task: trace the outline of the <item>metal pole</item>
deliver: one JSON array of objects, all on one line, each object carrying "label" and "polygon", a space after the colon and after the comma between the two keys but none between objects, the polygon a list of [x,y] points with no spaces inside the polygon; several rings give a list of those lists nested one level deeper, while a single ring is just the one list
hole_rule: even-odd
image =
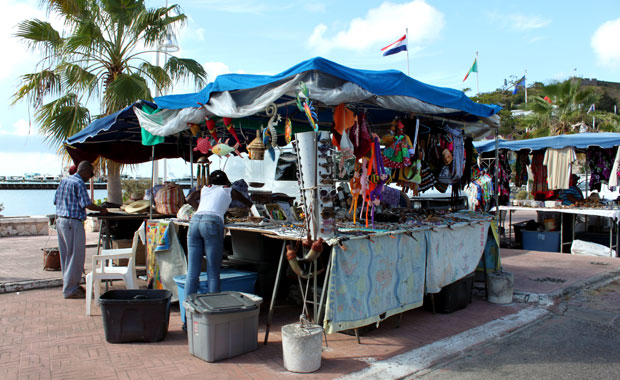
[{"label": "metal pole", "polygon": [[152,184],[151,193],[151,206],[149,209],[149,219],[152,219],[153,213],[154,192],[155,182],[155,145],[153,145],[152,148],[152,158],[151,156],[152,164],[152,171],[151,186]]},{"label": "metal pole", "polygon": [[476,51],[476,56],[475,60],[476,64],[476,68],[477,86],[477,95],[479,95],[479,76],[478,59],[478,51]]},{"label": "metal pole", "polygon": [[408,35],[408,28],[406,28],[406,39],[407,47],[406,51],[407,55],[407,75],[410,76],[410,71],[409,56],[409,52]]},{"label": "metal pole", "polygon": [[193,171],[193,145],[192,147],[193,141],[193,136],[190,132],[189,142],[190,162],[190,191],[193,187],[194,182]]},{"label": "metal pole", "polygon": [[495,197],[496,214],[497,224],[499,226],[500,219],[499,200],[499,127],[495,131],[495,173],[494,177]]}]

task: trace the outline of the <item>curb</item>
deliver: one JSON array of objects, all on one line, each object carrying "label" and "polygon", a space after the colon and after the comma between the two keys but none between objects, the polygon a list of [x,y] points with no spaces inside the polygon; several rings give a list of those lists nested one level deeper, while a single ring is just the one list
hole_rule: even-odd
[{"label": "curb", "polygon": [[42,280],[36,280],[4,283],[0,284],[0,294],[29,290],[62,286],[64,280],[60,279],[44,279]]},{"label": "curb", "polygon": [[550,311],[542,308],[530,307],[517,313],[500,318],[453,336],[379,362],[370,362],[368,368],[338,378],[339,380],[386,379],[399,379],[412,376],[444,360],[462,354],[472,347],[494,339],[500,338],[520,328],[552,315]]},{"label": "curb", "polygon": [[559,290],[548,294],[533,293],[514,290],[513,300],[516,302],[527,303],[543,306],[551,306],[559,299],[572,295],[586,289],[596,289],[605,286],[614,281],[620,280],[620,270],[616,270],[616,271],[605,273],[592,277]]}]

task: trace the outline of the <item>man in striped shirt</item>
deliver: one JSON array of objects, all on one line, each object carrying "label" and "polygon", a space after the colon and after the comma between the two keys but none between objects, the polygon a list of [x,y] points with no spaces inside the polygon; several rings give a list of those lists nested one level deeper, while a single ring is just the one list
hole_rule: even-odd
[{"label": "man in striped shirt", "polygon": [[86,208],[106,214],[108,209],[94,205],[88,195],[85,183],[94,175],[93,165],[87,161],[81,161],[77,168],[77,173],[62,180],[55,194],[54,203],[56,207],[56,222],[63,280],[63,297],[70,299],[76,299],[85,298],[85,291],[83,287],[79,286],[84,268],[85,254],[85,233],[83,223],[86,218]]}]

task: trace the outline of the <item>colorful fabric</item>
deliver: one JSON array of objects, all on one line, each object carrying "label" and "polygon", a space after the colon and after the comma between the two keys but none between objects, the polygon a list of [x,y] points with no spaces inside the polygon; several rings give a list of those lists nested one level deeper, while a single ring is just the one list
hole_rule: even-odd
[{"label": "colorful fabric", "polygon": [[490,222],[484,221],[470,225],[452,226],[452,228],[441,228],[434,231],[430,230],[425,232],[427,244],[426,277],[426,293],[438,293],[441,288],[454,282],[473,272],[476,268],[480,260],[487,241],[487,232],[489,228]]},{"label": "colorful fabric", "polygon": [[527,184],[528,180],[528,176],[527,167],[530,165],[529,154],[528,150],[524,149],[525,150],[521,150],[517,153],[517,157],[515,165],[515,185],[519,187]]},{"label": "colorful fabric", "polygon": [[590,170],[590,179],[589,188],[592,190],[601,191],[601,184],[605,183],[609,180],[613,166],[614,157],[615,153],[612,148],[606,149],[595,147],[590,147],[586,152],[587,160]]},{"label": "colorful fabric", "polygon": [[187,264],[184,251],[178,239],[175,225],[168,221],[148,220],[146,230],[146,250],[147,256],[146,260],[147,280],[153,289],[165,289],[173,292],[172,301],[177,301],[178,297],[177,286],[173,279],[174,276],[186,274],[187,270]]},{"label": "colorful fabric", "polygon": [[332,263],[332,271],[329,284],[324,327],[327,333],[331,333],[379,322],[388,317],[422,305],[424,290],[424,274],[426,251],[426,245],[423,232],[415,232],[412,237],[406,234],[397,234],[393,236],[374,237],[372,241],[368,239],[359,239],[343,241],[343,246],[335,246],[331,257]]},{"label": "colorful fabric", "polygon": [[69,177],[63,178],[55,194],[54,203],[56,206],[56,216],[77,219],[82,221],[86,219],[86,214],[85,207],[92,203],[87,191],[86,186],[81,176],[77,173]]}]

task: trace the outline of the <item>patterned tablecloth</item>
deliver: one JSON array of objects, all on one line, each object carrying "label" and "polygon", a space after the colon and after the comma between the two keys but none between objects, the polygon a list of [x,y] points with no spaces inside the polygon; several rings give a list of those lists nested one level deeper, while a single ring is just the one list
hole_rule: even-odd
[{"label": "patterned tablecloth", "polygon": [[334,246],[332,257],[332,271],[329,284],[324,327],[327,333],[359,327],[380,321],[390,316],[422,305],[424,292],[424,278],[426,251],[424,232],[416,232],[410,235],[402,233],[394,235],[343,241],[343,246]]},{"label": "patterned tablecloth", "polygon": [[333,250],[331,275],[329,280],[324,323],[325,332],[331,333],[379,322],[393,315],[422,306],[424,293],[438,293],[443,286],[453,283],[476,270],[486,246],[490,221],[481,221],[470,225],[465,223],[431,230],[380,236],[343,241],[341,246],[335,245]]},{"label": "patterned tablecloth", "polygon": [[490,222],[482,222],[470,225],[451,226],[453,227],[426,231],[427,250],[426,281],[426,293],[438,293],[441,288],[454,282],[473,272],[479,264],[486,245]]}]

